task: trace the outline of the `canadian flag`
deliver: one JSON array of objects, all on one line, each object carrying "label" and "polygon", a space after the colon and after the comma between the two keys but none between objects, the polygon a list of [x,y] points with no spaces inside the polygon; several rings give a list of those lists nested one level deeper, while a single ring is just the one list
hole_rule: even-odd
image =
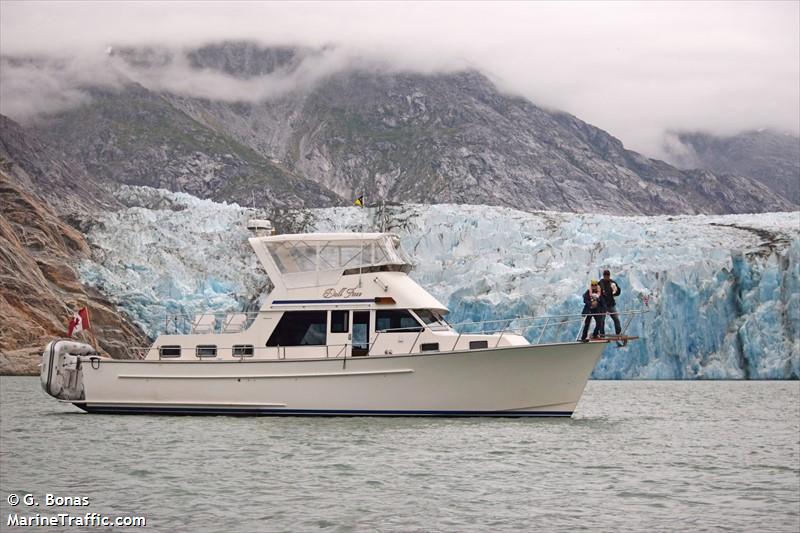
[{"label": "canadian flag", "polygon": [[75,312],[68,326],[67,336],[72,337],[76,333],[81,331],[90,329],[89,316],[88,310],[85,307]]}]

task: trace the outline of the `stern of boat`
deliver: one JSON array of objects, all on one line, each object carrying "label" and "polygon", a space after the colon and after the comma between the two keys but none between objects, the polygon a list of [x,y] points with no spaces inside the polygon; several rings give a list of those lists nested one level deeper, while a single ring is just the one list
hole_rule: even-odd
[{"label": "stern of boat", "polygon": [[84,362],[81,356],[98,356],[95,348],[88,344],[61,339],[49,342],[43,351],[40,375],[42,389],[49,395],[62,400],[85,400],[82,366]]}]

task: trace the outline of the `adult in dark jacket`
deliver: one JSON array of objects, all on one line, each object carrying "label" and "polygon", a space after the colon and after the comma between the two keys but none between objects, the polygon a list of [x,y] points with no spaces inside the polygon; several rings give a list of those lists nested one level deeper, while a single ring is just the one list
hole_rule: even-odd
[{"label": "adult in dark jacket", "polygon": [[588,341],[587,336],[592,317],[595,321],[595,327],[591,338],[596,339],[603,335],[604,318],[607,311],[605,300],[597,280],[592,280],[589,289],[583,294],[584,306],[581,314],[585,316],[584,323],[580,341],[584,342]]},{"label": "adult in dark jacket", "polygon": [[619,316],[616,307],[615,296],[619,295],[621,291],[618,284],[611,278],[609,270],[603,270],[603,276],[599,283],[607,308],[607,312],[611,317],[613,321],[616,335],[621,334],[621,326]]}]

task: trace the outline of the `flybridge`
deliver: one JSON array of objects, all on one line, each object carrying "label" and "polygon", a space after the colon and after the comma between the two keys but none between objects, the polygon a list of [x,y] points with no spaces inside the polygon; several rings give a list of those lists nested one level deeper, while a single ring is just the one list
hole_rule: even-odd
[{"label": "flybridge", "polygon": [[[399,236],[389,233],[371,233],[330,233],[263,235],[250,238],[250,243],[275,286],[261,308],[264,313],[289,309],[370,309],[376,306],[410,309],[430,309],[447,314],[447,308],[406,275],[412,268],[411,261],[401,248]],[[267,224],[251,222],[248,226],[252,231],[263,231]]]},{"label": "flybridge", "polygon": [[[400,247],[400,240],[396,235],[384,233],[332,233],[328,234],[293,234],[253,237],[249,241],[270,277],[277,284],[283,284],[287,289],[315,286],[334,286],[343,275],[384,271],[408,273],[412,268],[412,263]],[[352,297],[354,293],[343,290],[342,297]]]}]

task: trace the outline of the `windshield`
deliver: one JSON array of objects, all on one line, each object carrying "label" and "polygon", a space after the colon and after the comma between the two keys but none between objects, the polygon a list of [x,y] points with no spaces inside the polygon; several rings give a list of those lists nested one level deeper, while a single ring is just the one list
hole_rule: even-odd
[{"label": "windshield", "polygon": [[320,271],[337,271],[355,268],[385,265],[408,265],[409,263],[399,247],[399,243],[389,235],[382,235],[381,237],[366,241],[354,240],[297,241],[267,242],[266,247],[281,273],[286,274]]},{"label": "windshield", "polygon": [[440,314],[436,311],[428,309],[413,309],[415,315],[427,326],[432,329],[449,329],[447,324]]}]

